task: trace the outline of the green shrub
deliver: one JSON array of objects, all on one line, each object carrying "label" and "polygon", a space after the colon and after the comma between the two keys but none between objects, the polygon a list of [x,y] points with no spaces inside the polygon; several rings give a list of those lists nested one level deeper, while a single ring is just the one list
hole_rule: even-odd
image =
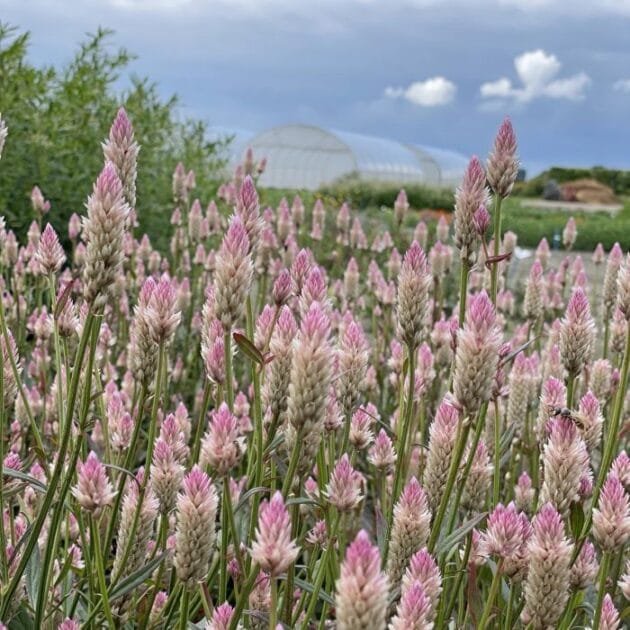
[{"label": "green shrub", "polygon": [[561,183],[584,178],[594,179],[610,187],[618,195],[630,195],[630,170],[609,169],[601,166],[596,166],[591,168],[575,168],[553,167],[526,182],[516,184],[515,191],[520,196],[541,196],[546,183],[551,180]]},{"label": "green shrub", "polygon": [[411,207],[417,209],[427,208],[434,209],[452,209],[453,203],[453,191],[448,189],[436,188],[413,184],[376,183],[353,179],[346,179],[334,184],[322,187],[319,191],[324,195],[334,198],[340,203],[346,201],[354,208],[360,209],[372,206],[379,207],[383,206],[392,207],[397,195],[401,188],[405,189]]},{"label": "green shrub", "polygon": [[161,99],[153,82],[132,76],[129,88],[121,91],[115,87],[133,57],[125,49],[110,50],[108,43],[109,31],[100,30],[81,45],[73,59],[63,68],[35,68],[28,60],[29,33],[18,34],[12,27],[0,24],[0,111],[7,124],[9,133],[0,165],[0,214],[5,216],[8,226],[22,234],[33,218],[29,193],[36,184],[53,206],[48,218],[62,236],[66,233],[67,218],[74,212],[80,213],[104,159],[95,148],[105,139],[118,107],[124,105],[134,126],[137,141],[141,145],[137,186],[137,208],[142,227],[162,248],[167,244],[160,239],[165,235],[172,207],[171,173],[179,160],[197,174],[197,196],[207,200],[215,191],[222,144],[207,141],[205,124],[195,120],[180,120],[176,114],[177,98]]},{"label": "green shrub", "polygon": [[627,211],[622,212],[614,217],[606,213],[569,213],[550,210],[529,208],[520,206],[520,200],[515,199],[506,204],[506,208],[503,214],[503,229],[515,232],[518,236],[519,245],[525,247],[535,247],[544,236],[552,246],[554,234],[561,238],[562,231],[569,217],[573,216],[576,221],[578,232],[575,249],[585,251],[592,251],[600,241],[608,251],[617,240],[625,251],[630,248],[630,218]]}]

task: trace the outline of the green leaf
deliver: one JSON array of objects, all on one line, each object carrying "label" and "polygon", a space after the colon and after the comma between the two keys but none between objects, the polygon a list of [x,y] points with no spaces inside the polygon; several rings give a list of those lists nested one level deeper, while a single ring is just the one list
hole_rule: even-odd
[{"label": "green leaf", "polygon": [[13,617],[8,625],[9,625],[10,630],[35,630],[34,620],[33,618],[24,605],[22,605],[15,616]]},{"label": "green leaf", "polygon": [[166,557],[166,552],[154,558],[145,565],[116,584],[109,595],[110,602],[115,600],[133,591],[145,581],[154,571],[158,566]]},{"label": "green leaf", "polygon": [[317,501],[313,499],[306,497],[293,497],[286,500],[285,504],[286,506],[295,505],[313,505],[319,507],[322,505]]},{"label": "green leaf", "polygon": [[41,579],[41,563],[40,559],[39,546],[35,545],[25,569],[25,577],[26,589],[29,600],[34,609],[36,605],[38,592]]},{"label": "green leaf", "polygon": [[262,354],[250,339],[249,339],[244,335],[235,331],[232,336],[238,347],[242,350],[244,354],[257,364],[261,366],[265,365],[265,359]]},{"label": "green leaf", "polygon": [[258,493],[268,493],[270,488],[263,486],[259,486],[250,489],[244,493],[241,497],[234,511],[234,513],[238,512],[247,502],[250,497]]},{"label": "green leaf", "polygon": [[436,551],[436,555],[439,556],[445,553],[451,554],[462,539],[486,517],[487,513],[484,512],[467,521],[460,527],[454,531],[441,541],[437,547]]},{"label": "green leaf", "polygon": [[27,483],[35,489],[40,491],[44,493],[47,491],[47,486],[43,483],[35,478],[27,474],[20,471],[4,467],[3,468],[3,474],[7,477],[18,479]]},{"label": "green leaf", "polygon": [[[314,587],[311,583],[296,577],[294,580],[294,584],[303,590],[311,594],[314,592]],[[332,597],[320,588],[318,595],[318,598],[324,602],[330,605],[334,605],[334,601]],[[279,579],[286,579],[286,575],[282,575]]]},{"label": "green leaf", "polygon": [[585,519],[583,507],[580,503],[575,502],[571,504],[570,517],[570,525],[571,531],[574,537],[578,539],[582,531]]}]

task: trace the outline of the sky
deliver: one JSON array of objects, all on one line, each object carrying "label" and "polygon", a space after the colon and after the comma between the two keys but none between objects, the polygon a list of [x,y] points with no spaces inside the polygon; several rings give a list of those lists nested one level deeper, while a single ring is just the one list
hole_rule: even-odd
[{"label": "sky", "polygon": [[179,94],[183,114],[202,118],[213,126],[259,131],[283,123],[306,123],[457,150],[467,155],[486,155],[502,117],[510,115],[518,135],[521,159],[530,174],[551,165],[630,167],[630,0],[0,0],[0,19],[32,33],[31,59],[39,64],[69,61],[79,42],[100,26],[116,30],[111,44],[125,47],[138,56],[130,70],[155,80],[164,96]]}]

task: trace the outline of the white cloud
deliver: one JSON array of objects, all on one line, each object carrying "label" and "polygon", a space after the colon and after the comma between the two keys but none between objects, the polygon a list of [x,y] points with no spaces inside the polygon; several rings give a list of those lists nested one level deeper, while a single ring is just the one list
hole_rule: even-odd
[{"label": "white cloud", "polygon": [[515,86],[509,78],[503,77],[494,81],[483,83],[480,88],[481,98],[498,99],[511,99],[522,103],[526,103],[538,98],[564,99],[577,101],[583,99],[591,81],[590,77],[585,73],[581,72],[568,77],[558,78],[562,65],[558,58],[554,55],[539,49],[521,54],[514,59],[514,64],[517,76],[520,81],[520,86]]},{"label": "white cloud", "polygon": [[442,76],[438,76],[421,81],[413,82],[407,88],[395,87],[387,87],[384,92],[386,97],[391,98],[403,98],[413,104],[419,106],[428,107],[443,106],[453,101],[456,95],[457,87],[454,83]]},{"label": "white cloud", "polygon": [[630,77],[625,79],[620,79],[616,81],[613,85],[613,90],[620,92],[630,94]]}]

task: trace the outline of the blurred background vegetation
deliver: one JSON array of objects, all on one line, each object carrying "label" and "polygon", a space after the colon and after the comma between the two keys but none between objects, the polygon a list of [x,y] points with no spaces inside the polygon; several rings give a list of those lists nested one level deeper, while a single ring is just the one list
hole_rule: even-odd
[{"label": "blurred background vegetation", "polygon": [[[224,143],[208,140],[207,125],[199,120],[183,119],[178,115],[178,101],[176,96],[165,99],[159,95],[155,84],[146,78],[125,75],[134,56],[124,49],[110,47],[111,31],[100,30],[80,45],[73,59],[63,67],[35,67],[28,59],[29,34],[0,23],[0,110],[9,130],[0,167],[0,214],[4,215],[10,228],[23,235],[33,218],[30,197],[31,188],[37,184],[53,207],[48,218],[62,236],[67,232],[67,221],[73,212],[81,213],[87,196],[104,161],[99,146],[106,137],[118,107],[125,107],[133,123],[137,140],[141,146],[137,187],[137,209],[142,228],[152,234],[168,233],[172,208],[172,172],[180,160],[197,174],[197,196],[207,200],[215,193]],[[130,87],[118,89],[123,75]]]},{"label": "blurred background vegetation", "polygon": [[[170,233],[170,216],[173,208],[171,184],[173,170],[179,161],[197,174],[194,194],[205,206],[215,194],[224,172],[228,140],[211,140],[206,122],[180,117],[177,96],[164,99],[150,79],[129,75],[129,64],[134,58],[129,51],[111,46],[111,31],[100,30],[79,46],[74,57],[64,67],[35,67],[28,59],[29,35],[0,23],[0,111],[10,130],[0,165],[0,214],[5,216],[8,226],[22,237],[34,217],[30,199],[31,188],[37,184],[53,207],[48,217],[62,237],[67,233],[67,220],[73,212],[80,213],[104,159],[99,148],[120,105],[125,105],[141,147],[137,188],[137,208],[142,230],[147,232],[156,246],[166,249]],[[543,236],[553,245],[554,234],[559,236],[569,216],[575,216],[579,232],[575,249],[590,251],[600,241],[608,250],[615,241],[630,250],[630,172],[595,167],[591,169],[554,168],[514,188],[517,198],[509,199],[504,214],[504,229],[517,232],[520,246],[535,247]],[[260,190],[262,204],[276,207],[283,196],[290,202],[298,192],[309,212],[317,197],[322,198],[332,216],[343,202],[360,211],[362,222],[393,229],[391,207],[401,186],[393,183],[372,183],[349,177],[316,192],[274,189]],[[564,182],[589,177],[610,186],[625,205],[615,217],[603,212],[566,211],[528,207],[527,197],[540,196],[548,181]],[[421,219],[431,226],[442,213],[450,219],[453,203],[453,191],[417,185],[405,185],[412,212],[407,216],[410,229]]]}]

